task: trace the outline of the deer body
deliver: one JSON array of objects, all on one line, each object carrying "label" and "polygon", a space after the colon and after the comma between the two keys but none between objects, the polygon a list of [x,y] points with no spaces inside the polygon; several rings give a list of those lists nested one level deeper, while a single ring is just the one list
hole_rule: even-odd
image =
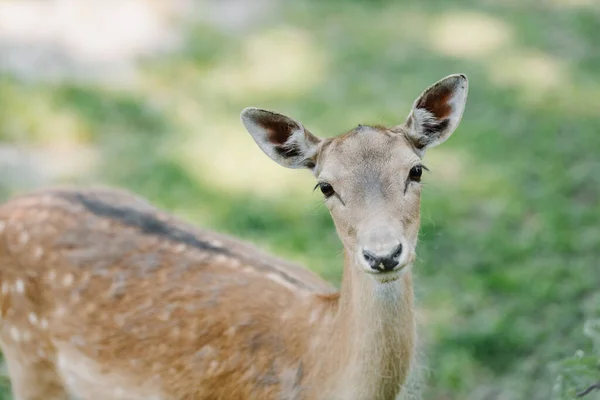
[{"label": "deer body", "polygon": [[[85,399],[103,399],[300,398],[313,388],[315,398],[328,390],[334,392],[340,388],[356,394],[363,391],[361,367],[370,368],[374,351],[365,345],[373,340],[352,347],[342,333],[360,330],[354,323],[363,320],[350,300],[333,295],[331,287],[308,271],[272,258],[230,238],[196,230],[144,204],[142,200],[122,192],[99,190],[50,190],[14,199],[0,209],[4,240],[1,247],[2,283],[2,341],[11,376],[26,376],[22,390],[41,388],[37,398],[64,398],[66,393]],[[380,334],[405,332],[398,356],[412,352],[413,321],[409,316],[407,321],[394,319]],[[46,376],[56,389],[55,397],[39,384],[39,375]],[[394,283],[400,297],[404,285],[411,287],[408,274],[402,282]],[[309,354],[331,354],[322,362]],[[364,311],[377,313],[378,306]],[[329,384],[318,383],[331,376]],[[377,391],[382,382],[372,384]],[[350,313],[357,318],[342,318]]]},{"label": "deer body", "polygon": [[[378,209],[387,205],[391,183],[385,175],[387,164],[380,159],[383,149],[397,147],[398,168],[409,168],[420,159],[419,147],[411,136],[419,121],[418,109],[412,113],[413,131],[406,127],[357,129],[333,140],[319,140],[286,116],[249,108],[242,114],[244,123],[261,148],[278,162],[291,167],[300,161],[318,177],[345,249],[344,274],[340,293],[310,271],[266,254],[241,241],[223,235],[194,228],[126,192],[108,189],[49,189],[18,197],[0,206],[0,341],[16,400],[97,400],[261,399],[386,400],[398,397],[411,369],[415,345],[411,268],[419,220],[419,186],[401,177],[393,216],[402,210],[400,230],[381,226],[385,214],[367,215],[358,225],[348,218],[350,207]],[[456,96],[435,95],[461,114],[463,109],[451,102]],[[454,77],[447,87],[466,89],[466,80]],[[357,196],[351,195],[369,178],[373,187]],[[436,114],[435,103],[425,108],[439,119],[452,119],[452,114]],[[333,196],[321,181],[326,176],[338,190]],[[363,161],[343,164],[349,152]],[[333,177],[340,170],[352,176]],[[382,235],[390,230],[397,236]]]}]

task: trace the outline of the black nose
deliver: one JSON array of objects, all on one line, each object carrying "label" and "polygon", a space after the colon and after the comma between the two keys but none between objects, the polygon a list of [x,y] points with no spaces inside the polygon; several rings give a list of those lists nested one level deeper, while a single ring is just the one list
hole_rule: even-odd
[{"label": "black nose", "polygon": [[399,244],[394,250],[387,255],[383,256],[378,256],[368,250],[364,249],[363,252],[363,256],[366,261],[372,269],[381,272],[387,272],[393,270],[398,264],[398,262],[402,253],[402,244]]}]

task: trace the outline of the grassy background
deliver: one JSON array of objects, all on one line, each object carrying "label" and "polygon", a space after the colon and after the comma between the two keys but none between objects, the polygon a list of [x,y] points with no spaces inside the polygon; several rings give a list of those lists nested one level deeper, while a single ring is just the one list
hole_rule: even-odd
[{"label": "grassy background", "polygon": [[[429,373],[424,398],[482,400],[572,398],[573,391],[600,377],[597,358],[586,359],[585,379],[557,379],[564,367],[581,377],[578,359],[594,350],[592,340],[584,334],[584,321],[600,317],[600,5],[596,0],[496,0],[320,1],[316,0],[196,1],[183,11],[168,10],[164,3],[138,0],[169,25],[173,43],[116,56],[108,62],[56,42],[25,40],[20,36],[0,36],[0,197],[56,182],[103,183],[125,187],[198,224],[246,238],[275,253],[303,263],[333,282],[339,282],[341,269],[340,246],[328,214],[313,192],[309,173],[280,168],[261,153],[239,122],[239,110],[250,105],[278,110],[297,119],[319,136],[333,136],[359,124],[395,124],[404,121],[413,100],[426,86],[451,73],[464,72],[470,77],[470,95],[463,122],[450,141],[425,156],[432,173],[426,177],[416,286]],[[20,51],[43,55],[33,64],[13,62]],[[0,18],[4,7],[19,2],[0,0]],[[118,37],[106,46],[120,45]]]}]

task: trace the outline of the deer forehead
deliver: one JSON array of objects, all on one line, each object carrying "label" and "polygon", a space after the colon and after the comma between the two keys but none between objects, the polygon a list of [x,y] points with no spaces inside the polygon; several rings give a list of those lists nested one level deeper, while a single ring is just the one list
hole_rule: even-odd
[{"label": "deer forehead", "polygon": [[403,169],[409,168],[421,159],[415,152],[403,132],[380,127],[360,126],[359,127],[324,144],[323,150],[319,160],[319,166],[317,176],[325,180],[329,179],[336,181],[353,182],[357,184],[366,184],[402,173]]}]

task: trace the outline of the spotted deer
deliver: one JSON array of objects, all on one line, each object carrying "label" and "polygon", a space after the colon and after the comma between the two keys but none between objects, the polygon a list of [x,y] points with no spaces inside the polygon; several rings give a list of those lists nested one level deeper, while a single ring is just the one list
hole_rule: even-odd
[{"label": "spotted deer", "polygon": [[0,207],[0,340],[16,400],[136,400],[257,399],[388,400],[400,396],[414,363],[416,337],[411,273],[419,227],[422,161],[425,149],[440,144],[452,134],[462,117],[467,95],[467,77],[453,74],[429,87],[415,102],[406,122],[393,127],[359,126],[343,135],[327,139],[318,138],[293,119],[273,112],[252,108],[243,109],[241,120],[258,145],[269,157],[287,168],[308,168],[315,176],[344,248],[344,270],[340,292],[308,270],[268,255],[246,243],[220,234],[196,229],[124,191],[102,188],[75,189],[63,188],[47,189],[13,198]]}]

